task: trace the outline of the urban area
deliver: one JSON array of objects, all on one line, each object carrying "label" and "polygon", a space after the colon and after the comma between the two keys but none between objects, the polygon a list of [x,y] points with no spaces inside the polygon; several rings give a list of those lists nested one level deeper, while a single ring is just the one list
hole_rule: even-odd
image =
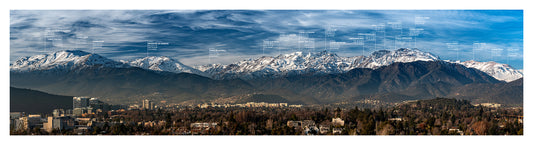
[{"label": "urban area", "polygon": [[84,97],[73,97],[73,108],[59,108],[48,114],[27,114],[23,112],[10,112],[10,135],[17,135],[523,135],[523,112],[521,107],[503,107],[499,104],[488,103],[472,105],[469,101],[461,100],[440,98],[428,100],[411,101],[391,107],[383,108],[359,108],[355,106],[348,107],[318,106],[308,106],[284,103],[249,102],[242,104],[226,104],[204,103],[193,106],[158,106],[152,101],[146,99],[140,104],[125,106],[107,104],[96,98]]}]

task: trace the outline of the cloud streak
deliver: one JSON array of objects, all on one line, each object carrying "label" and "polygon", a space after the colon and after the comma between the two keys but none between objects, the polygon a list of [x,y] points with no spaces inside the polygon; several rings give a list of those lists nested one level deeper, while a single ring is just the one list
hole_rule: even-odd
[{"label": "cloud streak", "polygon": [[[209,58],[209,48],[223,49],[228,51],[227,55],[217,57],[214,62],[225,64],[238,60],[264,55],[274,55],[296,51],[302,51],[302,40],[312,40],[314,47],[313,51],[320,51],[330,48],[330,44],[343,44],[337,49],[329,49],[341,55],[362,55],[363,48],[366,56],[373,50],[415,46],[421,49],[438,55],[444,59],[458,59],[465,61],[475,57],[466,57],[472,53],[472,43],[483,42],[492,51],[482,51],[475,60],[482,61],[494,61],[508,63],[517,68],[521,68],[523,64],[522,52],[523,24],[523,12],[518,10],[407,10],[238,10],[167,10],[163,11],[155,10],[12,10],[10,14],[10,58],[11,62],[21,57],[68,49],[78,49],[92,52],[92,41],[105,41],[95,52],[113,59],[134,59],[146,56],[147,42],[155,41],[169,43],[169,46],[161,46],[147,55],[166,56],[181,60],[186,64],[197,65],[210,63],[203,58]],[[263,53],[263,44],[265,40],[283,42],[283,51],[271,49]],[[373,35],[375,39],[364,39],[364,46],[356,44],[352,38],[361,37],[360,33]],[[458,47],[454,53],[448,50],[448,42],[458,42]],[[495,57],[493,51],[503,54]],[[300,32],[310,32],[302,37]],[[422,30],[415,34],[411,30]],[[382,29],[376,28],[383,25]],[[326,34],[327,28],[331,28]]]}]

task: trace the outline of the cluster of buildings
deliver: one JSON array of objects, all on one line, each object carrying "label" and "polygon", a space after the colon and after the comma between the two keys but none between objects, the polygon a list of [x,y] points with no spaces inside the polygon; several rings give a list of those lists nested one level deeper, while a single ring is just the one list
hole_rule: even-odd
[{"label": "cluster of buildings", "polygon": [[218,125],[218,123],[214,122],[197,122],[195,123],[191,123],[190,125],[190,129],[184,126],[180,127],[178,127],[174,130],[172,132],[177,135],[189,135],[208,134],[212,133],[217,129]]},{"label": "cluster of buildings", "polygon": [[481,104],[476,104],[473,106],[481,106],[491,108],[498,108],[502,106],[502,104],[494,103],[479,103]]},{"label": "cluster of buildings", "polygon": [[10,127],[16,130],[26,130],[28,131],[34,128],[42,128],[43,126],[42,122],[44,121],[40,114],[32,114],[26,115],[25,113],[21,112],[11,112],[10,115]]},{"label": "cluster of buildings", "polygon": [[[73,105],[72,114],[75,116],[81,116],[84,114],[94,114],[108,111],[112,109],[112,106],[99,100],[98,98],[82,97],[73,97]],[[61,109],[58,111],[62,111],[64,109]],[[71,113],[68,111],[67,109],[67,113]]]},{"label": "cluster of buildings", "polygon": [[450,132],[454,132],[460,135],[464,135],[464,132],[462,131],[457,127],[451,127],[453,128],[449,128],[448,131]]},{"label": "cluster of buildings", "polygon": [[156,120],[154,121],[149,121],[137,122],[137,125],[140,125],[146,127],[161,127],[166,125],[167,123],[166,121],[162,120]]},{"label": "cluster of buildings", "polygon": [[369,104],[373,105],[377,105],[381,104],[381,101],[380,100],[366,99],[365,100],[355,101],[355,103]]},{"label": "cluster of buildings", "polygon": [[393,118],[388,118],[389,121],[403,121],[403,118],[401,117],[397,117]]},{"label": "cluster of buildings", "polygon": [[191,129],[190,133],[193,134],[206,134],[210,132],[217,127],[218,124],[214,122],[202,122],[200,123],[191,123],[190,125]]},{"label": "cluster of buildings", "polygon": [[88,115],[101,113],[116,108],[101,101],[96,98],[84,97],[73,97],[73,109],[54,109],[51,116],[46,116],[44,117],[39,114],[27,114],[23,112],[10,112],[11,127],[13,130],[22,131],[30,131],[36,128],[38,128],[50,133],[55,131],[68,130],[74,130],[75,133],[82,134],[92,129],[93,126],[102,126],[106,123],[102,122],[97,122],[96,119],[84,118]]},{"label": "cluster of buildings", "polygon": [[147,99],[143,100],[142,99],[142,104],[138,105],[140,104],[134,104],[130,106],[129,106],[128,110],[148,110],[163,109],[159,106],[155,105],[156,104],[152,101]]},{"label": "cluster of buildings", "polygon": [[290,127],[298,129],[302,129],[304,134],[308,135],[319,134],[326,134],[330,133],[335,134],[341,134],[344,129],[345,128],[341,128],[344,126],[344,122],[345,121],[340,118],[332,118],[332,122],[324,122],[317,126],[313,120],[294,121],[292,120],[287,121],[287,126]]},{"label": "cluster of buildings", "polygon": [[74,133],[79,134],[85,134],[92,130],[92,128],[97,126],[102,128],[106,124],[109,126],[115,125],[117,123],[109,122],[104,122],[98,121],[93,118],[86,118],[74,116],[73,114],[55,114],[51,116],[43,117],[37,114],[30,114],[26,115],[25,113],[19,112],[11,112],[11,129],[18,131],[31,131],[35,129],[40,129],[45,131],[49,133],[56,132],[60,132],[64,130],[73,130]]},{"label": "cluster of buildings", "polygon": [[267,107],[274,108],[293,107],[302,107],[302,105],[288,105],[288,103],[275,103],[257,102],[248,102],[244,104],[224,104],[210,103],[198,104],[198,107],[201,108],[207,108],[211,107],[216,108],[222,108],[239,107]]},{"label": "cluster of buildings", "polygon": [[143,102],[142,107],[142,109],[147,110],[153,110],[155,107],[154,102],[151,101],[147,99],[146,99],[141,102]]}]

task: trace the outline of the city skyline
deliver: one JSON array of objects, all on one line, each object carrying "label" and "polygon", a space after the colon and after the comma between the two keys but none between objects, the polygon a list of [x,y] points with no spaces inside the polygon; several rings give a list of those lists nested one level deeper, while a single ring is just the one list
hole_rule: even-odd
[{"label": "city skyline", "polygon": [[520,135],[524,134],[524,88],[523,9],[493,10],[250,10],[14,10],[10,11],[9,83],[10,135]]}]

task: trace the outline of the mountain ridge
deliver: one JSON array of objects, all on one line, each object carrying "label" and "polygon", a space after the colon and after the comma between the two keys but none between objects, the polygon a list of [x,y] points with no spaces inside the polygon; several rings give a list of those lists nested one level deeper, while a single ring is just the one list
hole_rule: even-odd
[{"label": "mountain ridge", "polygon": [[507,64],[503,64],[491,61],[487,62],[479,62],[471,60],[467,61],[461,62],[458,63],[461,64],[467,67],[471,68],[475,68],[484,72],[490,75],[499,80],[505,81],[507,82],[511,82],[515,80],[519,79],[523,77],[523,75],[522,71],[513,68]]},{"label": "mountain ridge", "polygon": [[252,60],[246,60],[226,65],[207,65],[196,67],[200,70],[210,74],[211,78],[220,79],[230,79],[234,78],[251,79],[266,77],[280,77],[292,75],[297,75],[309,73],[320,74],[330,74],[343,73],[355,68],[369,68],[374,69],[391,64],[395,62],[431,61],[439,60],[438,56],[435,56],[429,53],[421,51],[417,49],[402,48],[394,51],[384,50],[377,51],[368,56],[341,57],[334,53],[323,51],[316,53],[310,53],[304,54],[301,52],[296,52],[288,54],[284,54],[273,57],[265,56]]},{"label": "mountain ridge", "polygon": [[51,94],[40,91],[20,88],[10,87],[10,111],[13,112],[41,113],[48,113],[53,111],[53,109],[62,108],[69,109],[67,108],[72,108],[72,96],[64,96]]},{"label": "mountain ridge", "polygon": [[203,72],[191,67],[186,65],[182,63],[177,60],[164,56],[150,56],[146,57],[130,61],[119,60],[123,63],[132,66],[137,67],[149,70],[159,71],[163,71],[175,73],[181,73],[183,72],[196,74],[204,76],[206,75]]},{"label": "mountain ridge", "polygon": [[24,57],[16,61],[10,65],[10,71],[24,72],[33,71],[50,71],[67,70],[72,71],[84,68],[91,66],[101,67],[120,68],[127,68],[131,66],[118,62],[104,57],[97,54],[94,54],[79,50],[64,50],[48,54],[44,54],[32,56]]},{"label": "mountain ridge", "polygon": [[[291,103],[302,104],[320,104],[333,103],[345,100],[360,100],[366,98],[387,99],[391,101],[402,101],[406,99],[425,99],[435,97],[445,97],[458,88],[472,84],[485,84],[489,88],[506,82],[499,81],[485,73],[473,68],[468,68],[460,64],[441,61],[416,61],[407,63],[397,62],[377,69],[363,68],[356,68],[344,73],[318,75],[312,74],[291,75],[283,77],[271,78],[261,78],[250,80],[235,79],[225,80],[218,80],[190,73],[165,73],[134,67],[123,68],[93,67],[82,68],[78,71],[62,71],[57,73],[25,72],[11,71],[10,76],[11,86],[15,87],[36,89],[59,95],[80,96],[97,96],[106,102],[123,104],[136,103],[140,100],[150,98],[156,102],[161,101],[174,103],[201,102],[249,94],[267,94],[280,97],[276,100],[286,100]],[[467,97],[473,100],[481,97],[474,94]],[[521,89],[521,87],[511,87],[511,89]],[[503,100],[498,98],[494,100]]]},{"label": "mountain ridge", "polygon": [[[92,54],[78,50],[66,50],[53,53],[21,58],[9,66],[11,71],[45,71],[66,69],[69,70],[74,70],[94,65],[101,67],[114,67],[118,68],[137,67],[158,72],[183,73],[191,73],[219,80],[240,78],[245,80],[261,78],[274,78],[294,75],[311,74],[319,75],[344,73],[355,68],[366,68],[375,69],[397,62],[430,61],[439,61],[440,58],[430,53],[421,51],[415,48],[401,48],[393,51],[385,50],[379,50],[374,52],[369,56],[363,56],[341,57],[336,54],[325,51],[305,54],[301,52],[297,52],[275,56],[265,56],[255,59],[246,60],[226,65],[214,64],[192,67],[184,64],[177,60],[164,56],[151,56],[129,61],[120,60],[119,62],[103,57],[97,54]],[[523,77],[522,72],[506,64],[502,64],[494,62],[481,62],[473,61],[455,62],[449,61],[449,62],[461,64],[468,67],[478,69],[486,73],[499,80],[509,82]]]}]

